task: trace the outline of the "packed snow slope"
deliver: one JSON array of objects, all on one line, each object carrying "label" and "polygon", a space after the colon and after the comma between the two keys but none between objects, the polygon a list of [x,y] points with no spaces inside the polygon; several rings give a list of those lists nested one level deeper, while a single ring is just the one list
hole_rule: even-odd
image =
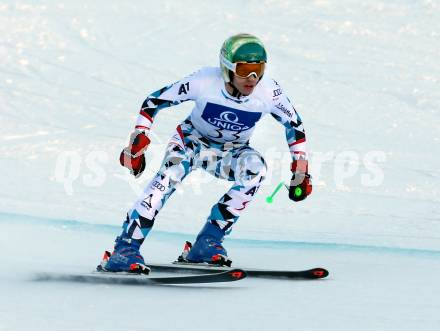
[{"label": "packed snow slope", "polygon": [[[2,261],[0,265],[0,330],[175,330],[175,322],[185,329],[276,330],[434,330],[438,329],[440,229],[440,1],[434,0],[359,1],[325,0],[129,1],[102,0],[4,1],[0,1],[0,224]],[[219,49],[224,39],[240,31],[258,35],[267,47],[269,58],[266,74],[278,80],[305,122],[314,188],[313,194],[304,202],[292,203],[283,189],[270,205],[264,201],[280,181],[289,181],[289,156],[282,127],[269,117],[260,122],[250,143],[265,156],[270,169],[265,183],[225,243],[236,265],[295,269],[321,265],[330,268],[331,279],[321,282],[283,282],[248,280],[229,286],[193,288],[165,287],[147,289],[66,284],[45,284],[28,281],[34,272],[47,270],[90,271],[99,259],[103,249],[110,249],[126,212],[160,164],[167,141],[178,123],[188,115],[192,106],[190,102],[159,112],[153,128],[152,144],[147,153],[148,170],[140,179],[133,179],[118,163],[119,152],[126,144],[141,104],[149,93],[205,66],[217,66]],[[190,175],[161,212],[151,236],[142,249],[146,259],[163,262],[174,259],[185,239],[193,240],[213,205],[230,185],[198,171]]]},{"label": "packed snow slope", "polygon": [[[318,281],[291,281],[248,278],[238,282],[227,284],[184,286],[115,286],[91,284],[38,282],[31,281],[36,272],[78,273],[91,271],[103,249],[119,229],[105,225],[0,214],[0,233],[5,234],[0,241],[2,256],[0,279],[0,331],[31,330],[100,330],[104,331],[135,330],[162,331],[166,330],[261,331],[265,330],[344,331],[361,330],[436,331],[440,325],[438,276],[440,272],[439,253],[430,252],[323,246],[231,239],[226,243],[235,265],[273,268],[297,269],[314,266],[326,266],[331,272],[329,279]],[[174,259],[186,236],[155,231],[142,248],[150,261],[170,261]]]}]

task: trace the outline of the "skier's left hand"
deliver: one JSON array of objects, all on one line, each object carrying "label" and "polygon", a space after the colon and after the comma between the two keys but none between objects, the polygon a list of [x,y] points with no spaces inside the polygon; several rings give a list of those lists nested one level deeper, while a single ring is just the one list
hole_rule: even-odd
[{"label": "skier's left hand", "polygon": [[296,202],[304,200],[307,196],[311,194],[312,190],[311,176],[308,172],[308,160],[297,160],[293,161],[291,165],[292,177],[289,187],[289,198]]}]

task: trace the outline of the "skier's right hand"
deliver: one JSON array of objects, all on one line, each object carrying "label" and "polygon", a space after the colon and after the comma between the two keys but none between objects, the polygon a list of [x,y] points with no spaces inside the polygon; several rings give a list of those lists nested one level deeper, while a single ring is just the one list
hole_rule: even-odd
[{"label": "skier's right hand", "polygon": [[143,131],[136,131],[131,134],[129,146],[123,149],[120,155],[120,164],[125,167],[129,169],[131,174],[135,176],[136,178],[140,176],[145,169],[146,165],[144,153],[150,143],[150,139],[147,137]]}]

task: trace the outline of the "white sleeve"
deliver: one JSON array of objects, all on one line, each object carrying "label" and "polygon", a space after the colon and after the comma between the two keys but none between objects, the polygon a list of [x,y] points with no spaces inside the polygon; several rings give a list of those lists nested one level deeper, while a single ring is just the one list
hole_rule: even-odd
[{"label": "white sleeve", "polygon": [[176,105],[189,100],[196,100],[198,97],[202,88],[205,75],[203,69],[202,69],[168,86],[162,88],[152,93],[146,98],[141,107],[140,113],[136,122],[136,129],[148,131],[151,128],[154,118],[159,110]]},{"label": "white sleeve", "polygon": [[272,80],[271,89],[272,96],[271,111],[272,116],[285,127],[285,133],[288,146],[293,160],[307,159],[306,144],[306,137],[302,121],[299,115],[287,96],[284,93],[280,85],[274,80]]}]

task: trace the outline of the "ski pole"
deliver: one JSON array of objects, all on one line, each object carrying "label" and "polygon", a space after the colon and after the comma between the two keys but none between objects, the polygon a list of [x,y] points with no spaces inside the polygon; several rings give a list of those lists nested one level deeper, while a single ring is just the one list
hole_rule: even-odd
[{"label": "ski pole", "polygon": [[[266,197],[266,202],[268,203],[272,203],[274,198],[274,197],[281,188],[283,185],[289,192],[289,186],[284,183],[285,182],[280,182],[277,186],[274,191],[271,195]],[[296,197],[300,197],[303,193],[303,191],[301,187],[299,186],[297,186],[294,191],[295,198]]]},{"label": "ski pole", "polygon": [[268,203],[272,203],[274,198],[274,197],[281,188],[282,187],[285,185],[283,181],[279,183],[276,187],[272,194],[266,197],[266,202]]}]

